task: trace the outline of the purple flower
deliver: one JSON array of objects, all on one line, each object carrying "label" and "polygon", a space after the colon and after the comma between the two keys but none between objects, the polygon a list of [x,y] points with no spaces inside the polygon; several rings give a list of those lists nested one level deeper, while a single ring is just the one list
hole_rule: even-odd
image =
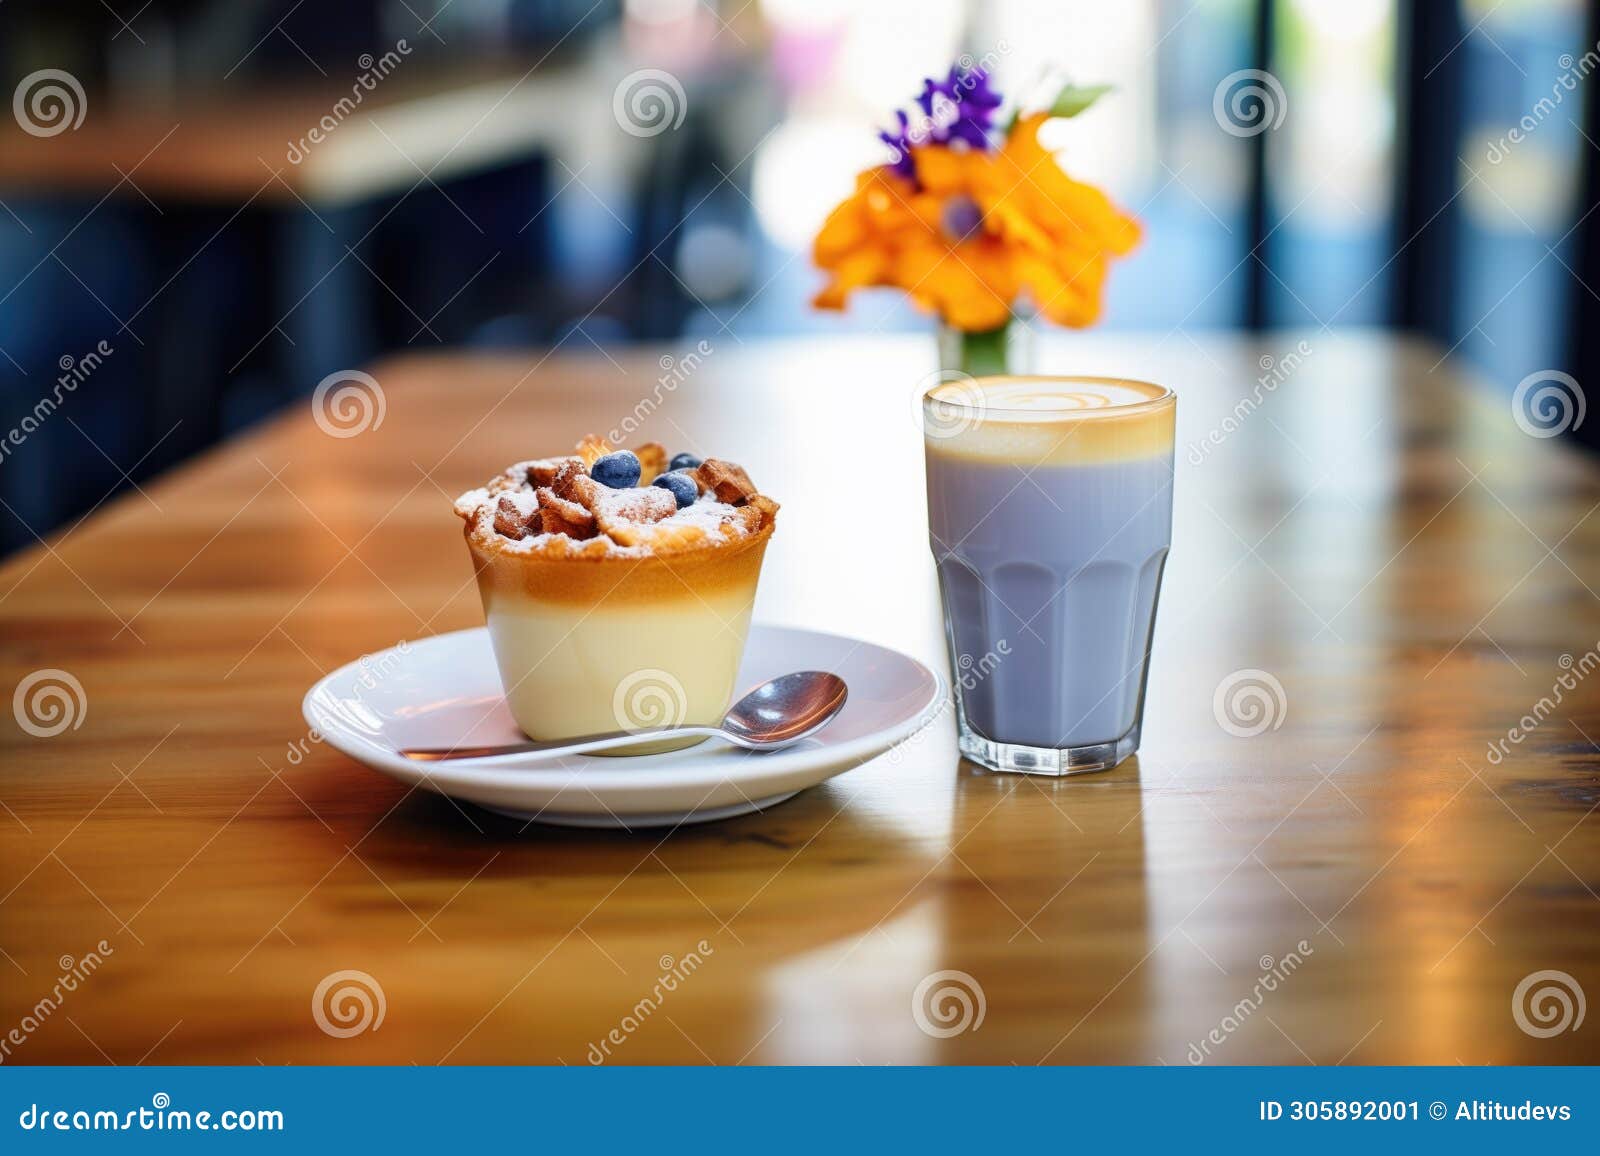
[{"label": "purple flower", "polygon": [[915,180],[915,165],[910,151],[912,143],[908,133],[909,121],[906,112],[897,110],[895,114],[898,122],[898,131],[879,131],[878,136],[891,150],[894,158],[888,166],[898,174],[908,179]]},{"label": "purple flower", "polygon": [[983,152],[990,149],[995,114],[1004,98],[990,87],[990,75],[986,70],[958,65],[951,67],[945,79],[924,78],[924,92],[915,99],[921,113],[914,118],[903,111],[896,111],[897,128],[878,132],[878,137],[892,150],[893,158],[887,167],[902,177],[915,181],[915,165],[911,152],[914,147],[928,145],[950,146],[954,141]]},{"label": "purple flower", "polygon": [[979,69],[966,69],[958,65],[952,67],[942,82],[926,77],[923,94],[916,99],[929,129],[925,140],[930,143],[947,144],[954,140],[959,140],[976,149],[988,151],[995,112],[1002,103],[1002,96],[991,88],[989,72]]}]

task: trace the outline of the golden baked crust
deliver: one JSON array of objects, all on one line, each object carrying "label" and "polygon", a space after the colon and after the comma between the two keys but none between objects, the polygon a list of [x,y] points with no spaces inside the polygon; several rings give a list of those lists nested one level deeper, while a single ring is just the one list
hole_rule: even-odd
[{"label": "golden baked crust", "polygon": [[657,443],[642,444],[634,454],[640,461],[642,486],[615,490],[597,482],[588,474],[595,461],[615,450],[605,439],[591,435],[578,444],[576,455],[521,461],[455,501],[454,510],[465,521],[465,533],[475,555],[553,561],[637,560],[660,556],[680,558],[738,549],[771,536],[779,503],[759,493],[743,467],[718,459],[708,459],[688,474],[700,493],[696,501],[680,510],[670,490],[648,484],[666,468],[666,450]]}]

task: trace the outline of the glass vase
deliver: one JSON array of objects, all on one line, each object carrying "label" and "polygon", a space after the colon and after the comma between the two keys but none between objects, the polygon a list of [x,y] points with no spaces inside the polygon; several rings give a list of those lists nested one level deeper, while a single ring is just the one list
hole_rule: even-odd
[{"label": "glass vase", "polygon": [[942,371],[977,377],[1031,373],[1033,368],[1031,327],[1024,319],[1014,319],[997,328],[983,331],[965,331],[941,322],[938,335],[939,363]]}]

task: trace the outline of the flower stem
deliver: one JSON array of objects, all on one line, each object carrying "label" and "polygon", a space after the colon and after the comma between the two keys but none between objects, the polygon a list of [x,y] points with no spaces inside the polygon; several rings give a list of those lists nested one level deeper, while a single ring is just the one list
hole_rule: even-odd
[{"label": "flower stem", "polygon": [[959,334],[959,370],[974,376],[1000,375],[1008,372],[1008,345],[1009,323],[991,330],[976,332],[963,332]]}]

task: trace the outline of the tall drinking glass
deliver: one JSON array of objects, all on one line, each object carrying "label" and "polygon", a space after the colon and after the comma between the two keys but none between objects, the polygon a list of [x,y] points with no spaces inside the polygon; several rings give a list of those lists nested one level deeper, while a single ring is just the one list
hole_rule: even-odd
[{"label": "tall drinking glass", "polygon": [[1168,388],[1138,381],[1087,377],[989,377],[945,382],[923,396],[930,539],[940,582],[953,677],[960,749],[969,759],[991,769],[1057,776],[1111,768],[1138,750],[1150,647],[1161,578],[1170,543],[1176,398]]}]

